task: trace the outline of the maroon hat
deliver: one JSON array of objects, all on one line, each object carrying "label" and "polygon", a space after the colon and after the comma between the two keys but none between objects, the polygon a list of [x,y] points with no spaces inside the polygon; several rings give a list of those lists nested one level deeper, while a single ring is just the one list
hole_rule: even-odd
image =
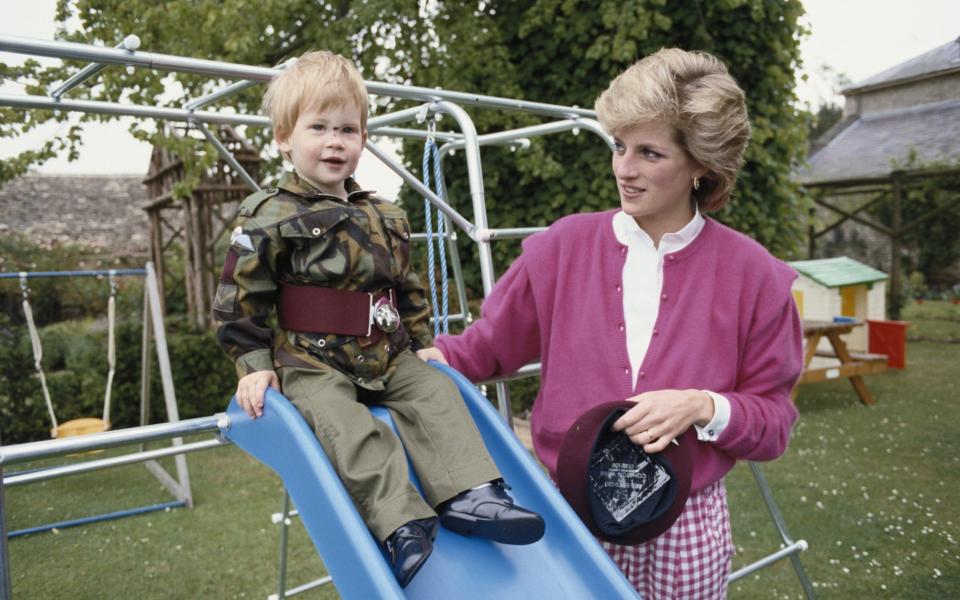
[{"label": "maroon hat", "polygon": [[560,492],[595,536],[606,541],[623,545],[637,545],[659,536],[675,522],[689,497],[692,475],[692,446],[697,441],[693,428],[689,429],[660,453],[647,454],[642,447],[633,443],[625,433],[611,431],[612,424],[634,404],[627,400],[598,405],[580,416],[565,435],[558,453],[557,482]]}]

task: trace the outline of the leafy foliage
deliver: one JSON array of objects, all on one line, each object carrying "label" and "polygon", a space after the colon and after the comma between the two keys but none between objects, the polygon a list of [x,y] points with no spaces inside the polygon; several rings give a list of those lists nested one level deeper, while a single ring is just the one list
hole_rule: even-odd
[{"label": "leafy foliage", "polygon": [[[108,366],[106,355],[107,337],[105,320],[88,320],[66,321],[41,328],[40,333],[44,354],[43,365],[54,410],[60,423],[79,417],[101,417]],[[51,425],[39,381],[36,375],[26,327],[0,314],[0,438],[5,443],[16,443],[48,438]],[[207,416],[223,410],[236,384],[234,369],[218,345],[213,333],[185,328],[168,329],[167,340],[180,419]],[[139,425],[140,411],[142,322],[138,314],[116,325],[117,362],[112,391],[111,420],[115,430]],[[159,370],[154,350],[151,346],[151,423],[167,419]]]},{"label": "leafy foliage", "polygon": [[[140,38],[142,51],[270,67],[313,48],[326,48],[354,59],[367,78],[409,82],[409,64],[420,60],[420,40],[425,37],[426,25],[415,2],[351,2],[347,0],[319,4],[309,0],[266,0],[254,3],[232,0],[221,2],[154,2],[147,0],[57,0],[58,39],[112,47],[132,32]],[[154,106],[181,107],[186,101],[223,87],[230,82],[214,81],[203,75],[111,66],[67,97]],[[38,151],[26,152],[0,165],[0,182],[6,181],[64,151],[72,157],[80,151],[83,122],[113,120],[109,115],[84,114],[63,136],[56,137]],[[44,95],[83,65],[72,60],[48,69],[32,59],[17,67],[0,63],[0,75],[20,83],[27,94]],[[0,138],[18,136],[51,119],[71,123],[69,115],[47,111],[0,109]],[[131,124],[131,131],[140,139],[174,150],[184,157],[195,153],[196,148],[183,147],[148,120]],[[225,100],[240,112],[257,113],[265,86],[258,86]],[[188,165],[187,181],[197,181],[199,173],[212,162],[217,153],[208,146],[205,153]],[[246,133],[256,147],[266,147],[272,138],[269,131],[250,128]]]},{"label": "leafy foliage", "polygon": [[[60,423],[78,417],[101,416],[108,368],[106,314],[109,289],[105,280],[86,278],[29,279],[30,301],[43,347],[43,365],[55,412]],[[47,438],[51,424],[37,376],[21,302],[21,294],[17,279],[0,280],[0,440],[7,444]],[[166,319],[168,353],[173,367],[173,381],[181,418],[206,416],[222,410],[236,384],[235,371],[211,331],[196,331],[182,319]],[[140,410],[143,285],[141,279],[121,277],[117,279],[116,370],[113,385],[111,419],[116,429],[138,425]],[[40,249],[19,236],[0,236],[0,253],[4,270],[70,270],[119,266],[102,264],[84,248],[71,246]],[[155,351],[151,346],[151,423],[166,419],[161,382]],[[183,299],[176,293],[167,309]]]},{"label": "leafy foliage", "polygon": [[[931,171],[940,175],[908,181],[903,188],[900,209],[900,221],[907,229],[902,237],[904,245],[912,250],[904,258],[903,273],[917,272],[932,291],[944,292],[957,284],[955,266],[960,259],[960,238],[955,234],[960,228],[960,211],[956,210],[956,203],[960,189],[960,175],[956,172],[960,164],[934,162],[924,163],[920,161],[915,151],[911,151],[905,159],[894,164],[895,170],[904,172],[919,171]],[[885,226],[893,227],[893,203],[888,201],[878,204],[870,209],[870,214]],[[916,226],[908,226],[916,221]]]},{"label": "leafy foliage", "polygon": [[[534,2],[439,3],[432,23],[443,46],[429,49],[427,62],[414,65],[414,79],[419,85],[470,90],[534,101],[589,107],[611,79],[637,59],[667,45],[706,50],[722,58],[747,94],[755,134],[733,203],[715,216],[732,226],[750,234],[779,255],[787,255],[802,242],[805,196],[789,178],[790,168],[802,159],[805,145],[805,114],[793,109],[794,68],[799,62],[798,38],[803,33],[797,22],[803,10],[799,2],[774,3],[758,1],[693,2],[673,3],[656,0],[626,3],[610,1],[541,0]],[[590,134],[535,137],[529,150],[484,149],[483,158],[487,211],[491,227],[543,226],[564,214],[616,207],[617,196],[606,147]],[[464,214],[472,214],[465,164],[449,159],[446,173],[451,204]],[[480,129],[506,129],[538,122],[531,114],[468,110]],[[494,248],[498,270],[504,269],[518,250],[516,243],[499,242]],[[409,212],[418,213],[420,203],[412,192],[404,197]],[[416,142],[404,145],[405,155],[412,160],[419,156]],[[461,250],[472,264],[473,245],[465,243]]]},{"label": "leafy foliage", "polygon": [[[754,133],[733,202],[715,217],[757,239],[776,254],[787,257],[802,244],[807,199],[790,177],[790,170],[802,160],[806,145],[806,114],[795,109],[794,73],[799,63],[801,1],[735,0],[668,2],[664,0],[539,0],[518,3],[500,0],[409,2],[399,0],[315,2],[308,0],[283,0],[159,3],[142,0],[58,0],[58,18],[60,39],[111,46],[133,31],[140,37],[144,51],[263,66],[276,65],[309,49],[326,48],[354,59],[366,79],[464,91],[588,108],[612,78],[638,58],[667,46],[706,50],[723,59],[746,92]],[[563,214],[607,209],[618,204],[606,146],[589,133],[535,138],[527,150],[484,147],[483,168],[486,206],[491,228],[545,226]],[[228,84],[200,75],[109,67],[88,85],[71,92],[71,97],[175,107]],[[183,194],[214,159],[212,147],[198,155],[192,141],[167,137],[149,121],[131,125],[137,137],[199,159],[189,163]],[[112,118],[87,114],[63,136],[37,152],[23,154],[0,169],[1,182],[60,152],[77,153],[83,122]],[[80,65],[46,68],[29,60],[18,68],[0,64],[3,73],[24,82],[29,92],[43,94]],[[479,131],[488,132],[535,124],[541,119],[528,113],[466,108]],[[446,177],[452,205],[465,215],[473,215],[464,162],[455,157],[447,161]],[[65,120],[66,116],[42,111],[4,112],[0,137],[17,136],[50,119]],[[219,102],[245,114],[258,112],[264,86],[256,86]],[[520,249],[517,241],[501,241],[494,245],[496,269],[502,272]],[[409,191],[401,199],[415,223],[422,219],[421,198]],[[402,146],[407,165],[417,172],[423,146],[410,142]],[[271,132],[250,127],[243,131],[256,147],[269,148]],[[461,235],[463,264],[476,266],[475,246]],[[410,105],[409,101],[379,97],[378,113]],[[478,268],[464,273],[475,297],[480,288]]]},{"label": "leafy foliage", "polygon": [[[353,58],[368,79],[589,107],[612,78],[639,57],[668,45],[707,50],[722,58],[747,92],[755,133],[734,203],[716,216],[753,236],[779,255],[786,255],[801,242],[804,196],[789,178],[790,169],[801,159],[805,144],[805,116],[794,108],[794,69],[799,63],[800,1],[733,0],[706,2],[545,0],[523,3],[499,1],[413,3],[393,0],[317,3],[306,0],[285,0],[157,3],[143,0],[60,0],[58,5],[59,39],[111,46],[132,31],[140,37],[145,51],[264,66],[276,65],[311,48],[327,48]],[[615,205],[616,195],[605,146],[589,135],[537,138],[529,150],[515,154],[503,149],[484,151],[484,171],[489,215],[493,227],[546,225],[565,213],[603,209]],[[201,75],[110,67],[89,85],[70,93],[74,97],[174,107],[226,84]],[[24,154],[3,166],[1,182],[60,152],[78,152],[82,121],[110,119],[100,115],[84,115],[81,123],[40,151]],[[3,73],[24,83],[30,93],[43,93],[77,66],[44,68],[32,60],[18,67],[2,66]],[[480,132],[533,124],[539,120],[530,114],[470,110]],[[30,110],[0,124],[0,136],[16,136],[50,119],[65,120],[65,115]],[[463,166],[452,160],[448,174],[453,202],[468,215],[469,196]],[[258,86],[224,100],[241,112],[257,112],[264,86]],[[170,147],[177,143],[147,122],[131,126],[138,137]],[[270,132],[249,127],[246,134],[258,148],[269,146]],[[516,250],[516,244],[503,244],[497,252],[501,268]],[[393,109],[405,101],[379,98],[380,110]],[[419,163],[418,147],[406,145],[408,164]],[[200,159],[190,166],[195,177],[206,164]],[[404,198],[415,213],[418,204],[410,193]]]}]

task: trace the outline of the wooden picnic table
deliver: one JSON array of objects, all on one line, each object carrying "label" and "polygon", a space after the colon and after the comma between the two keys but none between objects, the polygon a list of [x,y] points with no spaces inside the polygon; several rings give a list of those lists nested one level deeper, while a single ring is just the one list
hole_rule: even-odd
[{"label": "wooden picnic table", "polygon": [[[814,320],[803,320],[805,340],[804,370],[792,394],[795,399],[800,384],[810,383],[843,377],[849,378],[861,402],[868,405],[875,404],[876,400],[864,382],[862,375],[885,371],[887,367],[887,355],[850,352],[840,336],[850,332],[855,328],[864,325],[862,321],[839,322]],[[810,367],[814,356],[839,359],[840,364],[826,367]],[[818,351],[817,347],[823,336],[827,338],[832,348],[832,352]]]}]

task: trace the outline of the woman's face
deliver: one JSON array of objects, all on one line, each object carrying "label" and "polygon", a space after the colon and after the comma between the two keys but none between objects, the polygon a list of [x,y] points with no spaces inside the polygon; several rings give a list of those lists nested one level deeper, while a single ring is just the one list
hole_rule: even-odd
[{"label": "woman's face", "polygon": [[694,161],[677,141],[673,127],[658,121],[631,127],[614,134],[615,148],[612,158],[612,166],[618,188],[623,211],[635,219],[640,227],[657,240],[664,233],[676,232],[689,222],[694,213],[691,194],[694,177],[702,177],[707,170]]}]

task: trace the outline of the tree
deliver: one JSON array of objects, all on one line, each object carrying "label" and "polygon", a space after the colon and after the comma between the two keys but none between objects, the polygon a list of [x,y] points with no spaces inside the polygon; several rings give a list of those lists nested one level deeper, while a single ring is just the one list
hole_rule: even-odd
[{"label": "tree", "polygon": [[[716,217],[749,234],[782,257],[800,246],[804,235],[805,193],[789,179],[790,169],[802,159],[806,144],[804,115],[794,108],[794,72],[799,63],[800,1],[774,2],[743,0],[707,2],[539,0],[535,2],[438,3],[433,25],[442,45],[428,55],[429,61],[413,65],[413,79],[420,85],[462,89],[588,108],[613,77],[642,56],[669,45],[709,51],[724,60],[747,94],[754,134],[734,201]],[[577,136],[559,135],[536,139],[529,150],[514,153],[504,149],[485,149],[482,157],[491,227],[546,225],[562,214],[614,207],[618,201],[606,147],[590,134]],[[481,126],[499,129],[524,125],[537,120],[526,114],[469,111]],[[469,215],[469,200],[464,167],[452,161],[448,173],[450,195],[456,208]],[[501,270],[516,252],[516,244],[498,242],[494,249]],[[406,156],[416,151],[416,144],[405,144]]]},{"label": "tree", "polygon": [[[367,79],[410,80],[410,63],[420,60],[420,39],[426,35],[426,23],[415,3],[393,0],[374,2],[352,2],[345,0],[321,4],[308,0],[263,0],[254,3],[235,0],[220,2],[154,2],[147,0],[57,0],[57,39],[112,47],[131,32],[139,36],[144,51],[270,67],[313,48],[326,48],[355,60]],[[113,67],[104,70],[87,85],[69,92],[71,98],[179,107],[188,100],[225,86],[229,81],[212,81],[208,76]],[[38,151],[26,152],[0,165],[0,184],[62,152],[74,157],[81,147],[83,122],[110,120],[113,116],[86,114],[65,135],[54,138]],[[0,63],[2,77],[20,82],[27,93],[43,95],[83,65],[69,60],[63,67],[44,68],[36,60],[29,60],[16,67]],[[15,137],[49,120],[66,121],[70,116],[46,111],[26,111],[0,108],[0,137]],[[178,145],[150,122],[135,123],[130,130],[141,139],[192,155],[195,151],[189,140]],[[264,86],[258,86],[223,101],[241,112],[258,113]],[[267,147],[272,137],[269,131],[249,127],[245,133],[258,147]],[[216,154],[208,147],[207,160],[191,164],[193,176],[211,163]],[[389,63],[380,59],[390,55]]]},{"label": "tree", "polygon": [[[110,46],[132,31],[141,37],[143,50],[257,65],[275,65],[310,48],[325,47],[355,59],[366,78],[588,107],[612,78],[640,57],[667,45],[709,51],[724,60],[746,92],[755,133],[733,202],[716,217],[756,238],[777,254],[788,255],[803,239],[804,194],[790,179],[790,170],[801,160],[806,143],[804,118],[794,106],[794,72],[799,63],[801,1],[731,0],[674,2],[642,0],[626,3],[611,0],[443,1],[414,3],[397,0],[371,2],[287,0],[155,3],[148,0],[60,0],[58,6],[59,38]],[[591,135],[538,138],[528,151],[484,150],[484,171],[489,213],[492,227],[546,225],[562,214],[615,207],[617,200],[606,147]],[[182,102],[219,86],[202,76],[110,68],[76,97],[180,106]],[[38,154],[23,154],[0,170],[0,180],[11,178],[56,152],[77,152],[81,132],[76,127]],[[65,68],[44,69],[30,61],[18,68],[3,66],[4,74],[27,80],[31,92],[40,93],[68,74]],[[538,121],[529,114],[470,110],[480,130],[514,127]],[[39,123],[65,117],[34,110],[21,120],[6,108],[0,136],[16,136]],[[447,175],[453,204],[468,215],[469,198],[462,164],[452,160]],[[229,103],[245,113],[258,110],[263,85],[230,98]],[[136,134],[155,143],[174,144],[144,124],[137,124]],[[516,250],[516,244],[497,245],[498,268],[502,269]],[[247,130],[254,143],[267,147],[269,131]],[[407,163],[418,164],[420,148],[406,143]],[[416,213],[419,203],[412,193],[404,196],[406,206]],[[403,103],[383,100],[381,111]],[[77,22],[76,30],[65,27],[70,16]],[[170,98],[175,81],[184,90]],[[83,120],[110,118],[88,114]]]},{"label": "tree", "polygon": [[816,110],[812,115],[808,132],[808,139],[813,143],[837,123],[842,118],[843,112],[843,108],[837,104],[827,102],[823,102],[818,105]]}]

